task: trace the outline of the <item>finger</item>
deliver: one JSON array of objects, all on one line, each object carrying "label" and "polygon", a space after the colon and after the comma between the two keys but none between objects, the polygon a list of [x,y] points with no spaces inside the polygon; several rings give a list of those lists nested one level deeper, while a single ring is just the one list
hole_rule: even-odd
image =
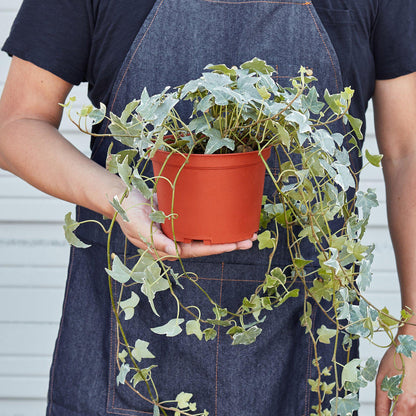
[{"label": "finger", "polygon": [[220,254],[237,250],[246,250],[252,247],[252,240],[246,240],[236,243],[207,245],[202,242],[198,241],[199,242],[194,241],[190,243],[180,243],[181,253],[181,257],[183,258],[200,257],[213,255]]}]

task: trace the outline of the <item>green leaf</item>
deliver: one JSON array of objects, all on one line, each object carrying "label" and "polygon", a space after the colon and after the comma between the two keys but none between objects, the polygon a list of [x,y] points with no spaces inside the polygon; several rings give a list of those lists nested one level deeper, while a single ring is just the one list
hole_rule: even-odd
[{"label": "green leaf", "polygon": [[349,114],[346,114],[346,116],[355,134],[359,140],[363,139],[363,135],[361,130],[362,128],[363,123],[362,120],[359,119],[354,117]]},{"label": "green leaf", "polygon": [[189,335],[194,335],[200,340],[202,340],[203,336],[201,329],[199,320],[190,320],[186,322],[186,334]]},{"label": "green leaf", "polygon": [[131,271],[127,266],[126,267],[116,254],[114,256],[111,270],[106,268],[105,270],[110,277],[111,277],[118,282],[123,284],[125,283],[130,279],[131,275]]},{"label": "green leaf", "polygon": [[118,359],[123,363],[125,363],[125,360],[128,355],[128,352],[127,351],[123,349],[118,355]]},{"label": "green leaf", "polygon": [[184,321],[184,319],[180,318],[174,318],[164,325],[158,327],[152,328],[151,327],[151,331],[157,334],[161,335],[165,335],[168,337],[172,337],[176,336],[182,332],[182,328],[180,326]]},{"label": "green leaf", "polygon": [[72,219],[72,213],[70,212],[65,215],[65,223],[63,227],[65,233],[65,237],[69,244],[73,245],[74,247],[81,248],[87,248],[91,246],[91,245],[85,243],[80,240],[74,233],[74,232],[78,227],[80,224]]},{"label": "green leaf", "polygon": [[335,415],[340,416],[352,416],[354,411],[359,410],[360,404],[356,393],[351,393],[343,398],[339,398],[335,397],[330,401],[331,407],[331,414],[335,416]]},{"label": "green leaf", "polygon": [[203,331],[203,332],[205,339],[205,341],[207,341],[215,339],[217,335],[217,331],[213,328],[208,328]]},{"label": "green leaf", "polygon": [[345,364],[345,365],[343,369],[341,378],[342,382],[343,387],[347,381],[353,383],[357,381],[358,379],[359,372],[358,367],[361,363],[361,359],[354,359]]},{"label": "green leaf", "polygon": [[163,211],[152,211],[149,216],[152,221],[154,222],[163,224],[165,222],[166,218],[166,216]]},{"label": "green leaf", "polygon": [[135,346],[132,352],[133,357],[140,362],[144,359],[151,359],[156,357],[148,350],[149,342],[144,341],[139,339],[137,339],[135,343]]},{"label": "green leaf", "polygon": [[400,335],[399,334],[398,339],[400,343],[396,348],[396,352],[403,354],[407,357],[411,358],[412,354],[412,352],[416,352],[416,342],[413,337],[414,336],[408,335]]},{"label": "green leaf", "polygon": [[325,325],[322,325],[317,331],[318,337],[318,341],[325,344],[330,344],[330,339],[334,337],[336,335],[337,331],[334,329],[327,328]]},{"label": "green leaf", "polygon": [[104,103],[100,103],[100,109],[96,108],[88,114],[88,116],[91,120],[93,125],[98,124],[105,118],[106,112],[106,107]]},{"label": "green leaf", "polygon": [[312,262],[311,260],[307,260],[302,258],[294,258],[293,263],[297,268],[303,269],[304,267]]},{"label": "green leaf", "polygon": [[274,72],[274,68],[266,63],[264,60],[259,59],[255,57],[251,60],[243,63],[240,67],[240,68],[249,70],[249,73],[256,72],[254,73],[266,74],[270,75]]},{"label": "green leaf", "polygon": [[234,77],[236,76],[236,72],[235,68],[229,68],[225,65],[223,64],[215,65],[209,64],[211,65],[207,65],[204,69],[208,69],[214,72],[224,74],[230,77]]},{"label": "green leaf", "polygon": [[130,166],[129,165],[129,158],[127,155],[120,164],[118,160],[117,161],[117,170],[120,177],[126,185],[130,191],[131,185],[131,183],[130,178],[132,170]]},{"label": "green leaf", "polygon": [[122,218],[124,221],[129,222],[129,220],[126,212],[122,206],[121,207],[120,201],[117,195],[115,195],[112,201],[109,201],[110,203],[116,211]]},{"label": "green leaf", "polygon": [[248,345],[254,342],[255,342],[256,338],[259,336],[262,331],[262,329],[257,327],[258,326],[253,326],[244,332],[237,333],[233,336],[233,340],[232,345]]},{"label": "green leaf", "polygon": [[403,393],[402,389],[400,388],[400,384],[402,379],[402,375],[394,375],[396,376],[389,377],[385,376],[383,380],[381,386],[381,390],[387,392],[388,396],[390,400],[394,400],[395,397]]},{"label": "green leaf", "polygon": [[148,187],[144,179],[142,178],[137,169],[135,169],[131,178],[131,182],[133,187],[137,189],[146,199],[150,200],[152,196],[153,192],[153,190]]},{"label": "green leaf", "polygon": [[131,292],[131,296],[130,298],[120,302],[119,304],[121,308],[125,314],[125,320],[127,320],[131,319],[134,315],[135,308],[138,304],[140,300],[139,296],[134,292]]},{"label": "green leaf", "polygon": [[365,152],[365,156],[369,163],[376,167],[380,167],[381,161],[383,157],[384,156],[379,154],[373,155],[366,149]]},{"label": "green leaf", "polygon": [[258,235],[259,250],[260,249],[261,250],[267,248],[273,248],[274,246],[275,241],[271,237],[271,232],[268,230],[267,230]]},{"label": "green leaf", "polygon": [[378,315],[378,319],[385,325],[388,327],[391,327],[397,325],[397,321],[394,319],[390,318],[390,314],[386,306],[385,308],[382,308]]},{"label": "green leaf", "polygon": [[189,402],[191,399],[193,395],[190,393],[181,392],[176,396],[175,400],[178,404],[178,406],[180,409],[184,409],[189,407]]},{"label": "green leaf", "polygon": [[135,100],[132,101],[126,105],[121,115],[120,120],[124,123],[126,123],[129,118],[138,106],[140,102],[141,101]]},{"label": "green leaf", "polygon": [[132,377],[131,381],[134,388],[140,382],[148,380],[151,374],[151,371],[152,369],[157,367],[156,365],[152,365],[148,367],[141,369],[139,373],[139,371],[136,371],[136,374]]}]

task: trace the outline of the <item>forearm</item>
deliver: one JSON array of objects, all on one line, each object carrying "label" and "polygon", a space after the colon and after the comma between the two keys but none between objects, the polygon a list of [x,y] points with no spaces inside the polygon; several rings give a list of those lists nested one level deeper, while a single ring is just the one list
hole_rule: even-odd
[{"label": "forearm", "polygon": [[110,217],[113,213],[113,208],[108,202],[114,195],[122,193],[125,187],[119,177],[112,174],[85,156],[63,137],[54,126],[43,120],[20,118],[2,125],[0,132],[0,167],[8,170],[42,191],[59,198],[88,208]]},{"label": "forearm", "polygon": [[383,165],[385,175],[388,215],[390,231],[394,248],[400,282],[403,307],[407,306],[416,311],[416,153],[410,153],[399,159],[393,159],[385,158]]}]

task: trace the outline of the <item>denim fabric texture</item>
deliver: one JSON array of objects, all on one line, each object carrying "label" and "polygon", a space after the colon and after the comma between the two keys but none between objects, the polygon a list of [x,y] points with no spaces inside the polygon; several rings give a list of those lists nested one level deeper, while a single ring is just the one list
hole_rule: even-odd
[{"label": "denim fabric texture", "polygon": [[[342,88],[339,64],[331,42],[310,1],[234,0],[158,0],[137,35],[125,60],[114,86],[109,109],[118,115],[127,102],[139,97],[145,86],[151,94],[159,92],[167,85],[176,86],[199,76],[207,64],[238,65],[257,56],[278,69],[277,81],[283,85],[298,72],[300,65],[312,68],[319,81],[317,88],[321,97],[325,89],[335,93]],[[262,333],[254,344],[247,346],[233,346],[222,328],[217,338],[207,343],[185,335],[169,338],[153,334],[147,328],[164,324],[176,306],[167,293],[158,294],[156,306],[162,318],[155,317],[146,301],[142,298],[138,312],[128,326],[132,339],[140,338],[150,342],[149,350],[157,357],[158,368],[153,372],[162,399],[172,399],[181,391],[192,392],[200,410],[206,408],[212,416],[308,416],[315,397],[310,394],[307,379],[313,378],[312,345],[298,321],[303,312],[302,284],[296,283],[301,291],[299,298],[290,300],[267,316]],[[115,320],[111,313],[106,274],[105,237],[99,227],[87,225],[80,229],[79,237],[94,246],[85,250],[73,249],[61,326],[56,346],[50,381],[48,416],[153,415],[152,408],[125,386],[116,387],[118,343]],[[187,270],[200,274],[201,283],[217,302],[231,310],[262,281],[267,265],[269,252],[255,249],[186,261]],[[95,140],[92,158],[104,166],[109,141]],[[198,304],[199,293],[188,287],[181,299],[184,304]],[[315,304],[312,318],[315,327],[330,326]],[[103,221],[99,215],[78,206],[78,220],[93,219]],[[112,249],[121,254],[124,249],[124,236],[119,230]],[[285,266],[289,260],[288,252],[283,249],[276,256],[278,265]],[[277,158],[275,153],[269,160],[272,171],[277,174]],[[333,352],[329,349],[321,360],[329,364]],[[272,192],[271,181],[266,179],[265,193]],[[120,143],[114,142],[113,153],[122,149]],[[136,253],[136,249],[129,243],[128,254]],[[343,133],[345,128],[340,122],[335,129]],[[282,232],[281,247],[286,246]]]}]

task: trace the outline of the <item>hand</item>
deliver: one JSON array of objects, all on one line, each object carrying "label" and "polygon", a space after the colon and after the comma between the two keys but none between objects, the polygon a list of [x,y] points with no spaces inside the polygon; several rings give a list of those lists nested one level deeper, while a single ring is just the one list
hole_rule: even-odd
[{"label": "hand", "polygon": [[258,237],[255,233],[250,239],[234,243],[224,244],[206,245],[202,242],[197,241],[189,243],[179,243],[175,247],[175,242],[167,237],[160,228],[159,224],[153,223],[152,226],[149,216],[152,211],[150,203],[139,191],[132,189],[128,197],[123,201],[122,205],[125,210],[130,221],[126,222],[120,216],[116,217],[123,232],[131,243],[142,249],[148,249],[148,245],[144,241],[150,242],[157,254],[153,252],[154,258],[159,257],[165,260],[175,260],[179,257],[184,258],[200,257],[224,253],[236,250],[246,250],[251,248],[254,240]]},{"label": "hand", "polygon": [[[381,390],[381,384],[385,376],[390,377],[399,373],[396,367],[400,369],[402,364],[400,358],[395,352],[395,347],[391,346],[386,352],[380,364],[376,382],[376,416],[388,416],[391,408],[391,400],[388,398],[387,393]],[[416,416],[416,358],[414,355],[411,359],[403,356],[405,367],[405,375],[402,387],[403,392],[399,397],[393,412],[393,416]],[[414,327],[405,326],[399,330],[399,335],[406,334],[416,336]]]}]

